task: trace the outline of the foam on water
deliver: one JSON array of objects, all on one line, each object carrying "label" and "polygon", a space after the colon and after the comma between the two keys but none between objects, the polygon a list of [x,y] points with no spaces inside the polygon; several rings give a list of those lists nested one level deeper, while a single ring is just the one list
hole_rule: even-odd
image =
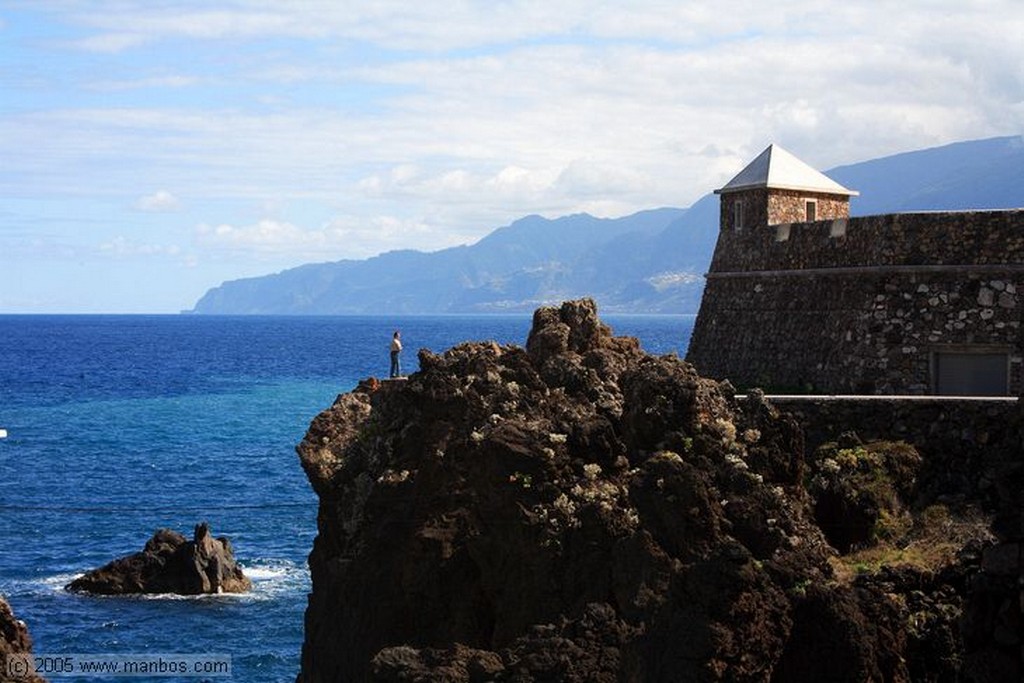
[{"label": "foam on water", "polygon": [[41,588],[52,591],[64,591],[65,586],[74,580],[82,576],[85,573],[60,573],[40,579],[37,583]]},{"label": "foam on water", "polygon": [[308,591],[310,583],[310,574],[308,568],[291,560],[270,558],[238,563],[243,572],[252,582],[252,589],[246,593],[229,593],[194,595],[156,594],[117,596],[84,596],[66,591],[66,586],[74,580],[83,576],[85,572],[64,572],[47,576],[33,580],[9,582],[7,588],[17,593],[48,592],[58,592],[88,598],[166,600],[195,600],[225,598],[230,599],[265,600],[274,599],[286,593],[299,591],[304,592]]},{"label": "foam on water", "polygon": [[252,591],[247,595],[256,600],[271,600],[286,594],[306,594],[310,588],[310,574],[308,568],[287,560],[271,560],[264,563],[257,563],[250,565],[242,564],[243,573],[251,579],[253,586]]}]

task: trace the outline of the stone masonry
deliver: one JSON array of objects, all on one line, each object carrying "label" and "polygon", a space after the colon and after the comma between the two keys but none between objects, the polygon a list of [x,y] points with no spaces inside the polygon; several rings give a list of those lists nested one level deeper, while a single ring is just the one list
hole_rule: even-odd
[{"label": "stone masonry", "polygon": [[[688,356],[702,374],[728,379],[740,387],[760,386],[776,392],[899,394],[937,394],[937,361],[945,355],[987,354],[1006,363],[1006,394],[1017,394],[1021,389],[1020,288],[1024,286],[1024,210],[910,213],[770,225],[763,222],[744,230],[729,229],[727,199],[723,194],[723,223]],[[783,204],[788,194],[764,189],[764,202],[776,195]]]},{"label": "stone masonry", "polygon": [[743,225],[752,227],[762,225],[799,222],[804,220],[807,201],[815,201],[817,218],[822,219],[847,218],[849,211],[849,198],[826,193],[789,190],[750,189],[740,193],[729,201],[722,201],[720,208],[720,224],[724,230],[735,230],[733,223],[733,201],[741,201],[743,205]]}]

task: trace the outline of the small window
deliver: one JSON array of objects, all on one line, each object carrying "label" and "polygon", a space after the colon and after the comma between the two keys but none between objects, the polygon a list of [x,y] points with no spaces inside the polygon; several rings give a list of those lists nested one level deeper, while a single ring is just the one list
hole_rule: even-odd
[{"label": "small window", "polygon": [[743,229],[743,200],[735,200],[733,203],[733,226],[735,230],[739,230]]},{"label": "small window", "polygon": [[816,214],[816,210],[817,204],[816,200],[805,200],[805,222],[812,222],[817,220]]}]

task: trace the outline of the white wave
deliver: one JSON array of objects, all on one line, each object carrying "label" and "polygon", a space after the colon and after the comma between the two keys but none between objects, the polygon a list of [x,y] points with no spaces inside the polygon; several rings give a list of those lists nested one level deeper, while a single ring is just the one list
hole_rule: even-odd
[{"label": "white wave", "polygon": [[252,581],[253,589],[249,595],[256,599],[268,599],[284,594],[298,591],[307,592],[309,588],[309,572],[306,567],[287,560],[262,559],[247,563],[240,563],[243,571]]},{"label": "white wave", "polygon": [[254,583],[267,581],[280,580],[288,576],[290,572],[295,571],[285,567],[273,566],[251,566],[247,567],[243,566],[243,571]]},{"label": "white wave", "polygon": [[70,573],[61,573],[46,577],[33,583],[39,584],[51,590],[58,590],[62,591],[67,584],[76,579],[84,575],[84,572],[74,572]]},{"label": "white wave", "polygon": [[[260,559],[251,563],[239,562],[244,574],[252,581],[253,587],[249,593],[228,593],[189,595],[167,594],[137,594],[125,596],[89,596],[119,599],[166,600],[268,600],[284,594],[295,592],[309,592],[309,570],[304,566],[284,559]],[[84,572],[64,572],[25,582],[29,585],[49,591],[62,592],[71,581],[84,575]]]},{"label": "white wave", "polygon": [[166,593],[158,594],[136,594],[120,596],[99,596],[101,597],[115,599],[133,599],[153,601],[197,601],[220,600],[236,600],[244,598],[244,594],[228,593],[187,595]]}]

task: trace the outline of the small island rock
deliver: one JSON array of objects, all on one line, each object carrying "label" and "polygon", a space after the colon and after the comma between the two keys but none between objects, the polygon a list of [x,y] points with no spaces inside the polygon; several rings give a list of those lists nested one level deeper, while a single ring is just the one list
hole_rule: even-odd
[{"label": "small island rock", "polygon": [[183,595],[246,592],[251,588],[251,582],[236,563],[229,539],[225,537],[213,538],[207,523],[201,523],[195,527],[193,540],[189,541],[180,533],[167,529],[158,530],[141,551],[115,560],[76,579],[65,587],[69,591],[109,595],[174,593]]}]

